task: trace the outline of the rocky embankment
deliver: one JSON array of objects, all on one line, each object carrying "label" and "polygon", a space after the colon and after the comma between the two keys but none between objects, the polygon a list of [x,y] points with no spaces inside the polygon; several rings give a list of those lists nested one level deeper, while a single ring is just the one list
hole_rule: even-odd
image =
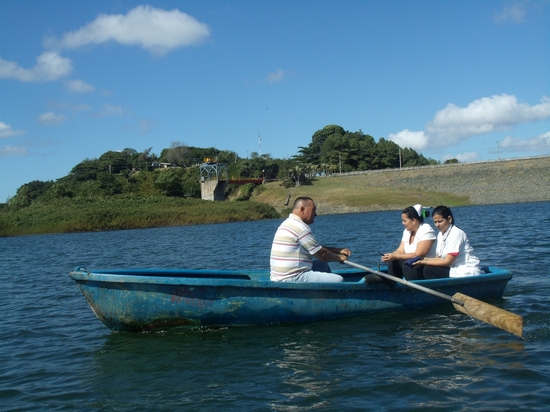
[{"label": "rocky embankment", "polygon": [[550,157],[532,158],[461,164],[442,165],[389,172],[380,172],[378,179],[374,176],[377,172],[371,172],[377,185],[384,186],[418,188],[427,191],[443,192],[469,198],[471,204],[489,204],[512,203],[550,200]]}]

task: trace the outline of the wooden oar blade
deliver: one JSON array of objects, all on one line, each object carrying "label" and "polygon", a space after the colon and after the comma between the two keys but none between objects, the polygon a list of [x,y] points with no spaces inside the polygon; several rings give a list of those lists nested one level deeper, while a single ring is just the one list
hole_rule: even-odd
[{"label": "wooden oar blade", "polygon": [[464,307],[454,302],[453,304],[456,309],[472,317],[509,332],[522,338],[523,320],[521,316],[512,313],[460,293],[456,293],[452,296],[458,300],[464,302]]}]

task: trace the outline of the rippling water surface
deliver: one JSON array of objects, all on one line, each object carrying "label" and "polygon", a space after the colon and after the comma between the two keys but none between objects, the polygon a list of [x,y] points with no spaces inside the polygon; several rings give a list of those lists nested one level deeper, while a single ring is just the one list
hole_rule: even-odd
[{"label": "rippling water surface", "polygon": [[[256,410],[260,411],[353,410],[546,410],[550,402],[550,202],[453,208],[458,225],[467,232],[481,263],[510,269],[515,273],[502,298],[489,303],[524,316],[524,338],[519,338],[457,312],[450,304],[422,311],[365,316],[335,321],[258,327],[230,328],[139,334],[110,332],[93,314],[77,286],[67,274],[78,265],[96,268],[170,267],[230,269],[268,268],[271,238],[281,220],[124,231],[0,238],[0,409],[5,411],[58,410]],[[318,240],[327,245],[351,247],[355,262],[373,267],[378,262],[378,251],[392,251],[399,243],[402,229],[399,212],[378,212],[318,217],[313,227]]]}]

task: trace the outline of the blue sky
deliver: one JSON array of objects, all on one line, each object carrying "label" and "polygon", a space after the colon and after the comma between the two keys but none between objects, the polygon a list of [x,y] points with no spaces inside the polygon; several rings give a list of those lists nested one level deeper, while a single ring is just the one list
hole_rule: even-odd
[{"label": "blue sky", "polygon": [[35,180],[55,180],[68,174],[73,166],[87,158],[97,158],[106,151],[132,148],[141,151],[150,147],[156,155],[176,141],[192,146],[233,150],[243,158],[254,152],[286,159],[311,142],[312,133],[330,124],[391,140],[441,161],[454,157],[464,162],[550,154],[550,0],[484,1],[455,0],[439,1],[299,1],[138,1],[0,0],[0,202],[5,202],[23,184]]}]

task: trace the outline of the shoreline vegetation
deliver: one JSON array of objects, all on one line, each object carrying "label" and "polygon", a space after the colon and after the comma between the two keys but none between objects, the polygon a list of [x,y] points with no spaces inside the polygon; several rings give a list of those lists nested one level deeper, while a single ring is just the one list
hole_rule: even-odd
[{"label": "shoreline vegetation", "polygon": [[206,224],[247,221],[278,218],[279,214],[270,205],[254,202],[213,202],[194,199],[159,197],[114,197],[88,201],[84,200],[61,199],[45,205],[33,204],[25,208],[14,211],[0,211],[0,237],[43,234],[86,232],[146,228]]},{"label": "shoreline vegetation", "polygon": [[352,213],[385,210],[400,210],[409,205],[420,203],[425,206],[435,206],[442,204],[453,206],[550,201],[550,156],[532,158],[503,160],[488,162],[449,164],[402,169],[390,169],[362,172],[353,172],[315,178],[305,184],[296,187],[286,188],[279,182],[270,182],[256,187],[248,200],[242,200],[241,190],[234,190],[222,203],[192,199],[155,196],[145,197],[137,196],[109,197],[92,200],[61,199],[45,204],[32,204],[27,207],[15,210],[0,208],[0,237],[54,233],[66,233],[145,228],[246,221],[281,218],[288,214],[295,198],[299,196],[311,196],[318,204],[318,214]]}]

